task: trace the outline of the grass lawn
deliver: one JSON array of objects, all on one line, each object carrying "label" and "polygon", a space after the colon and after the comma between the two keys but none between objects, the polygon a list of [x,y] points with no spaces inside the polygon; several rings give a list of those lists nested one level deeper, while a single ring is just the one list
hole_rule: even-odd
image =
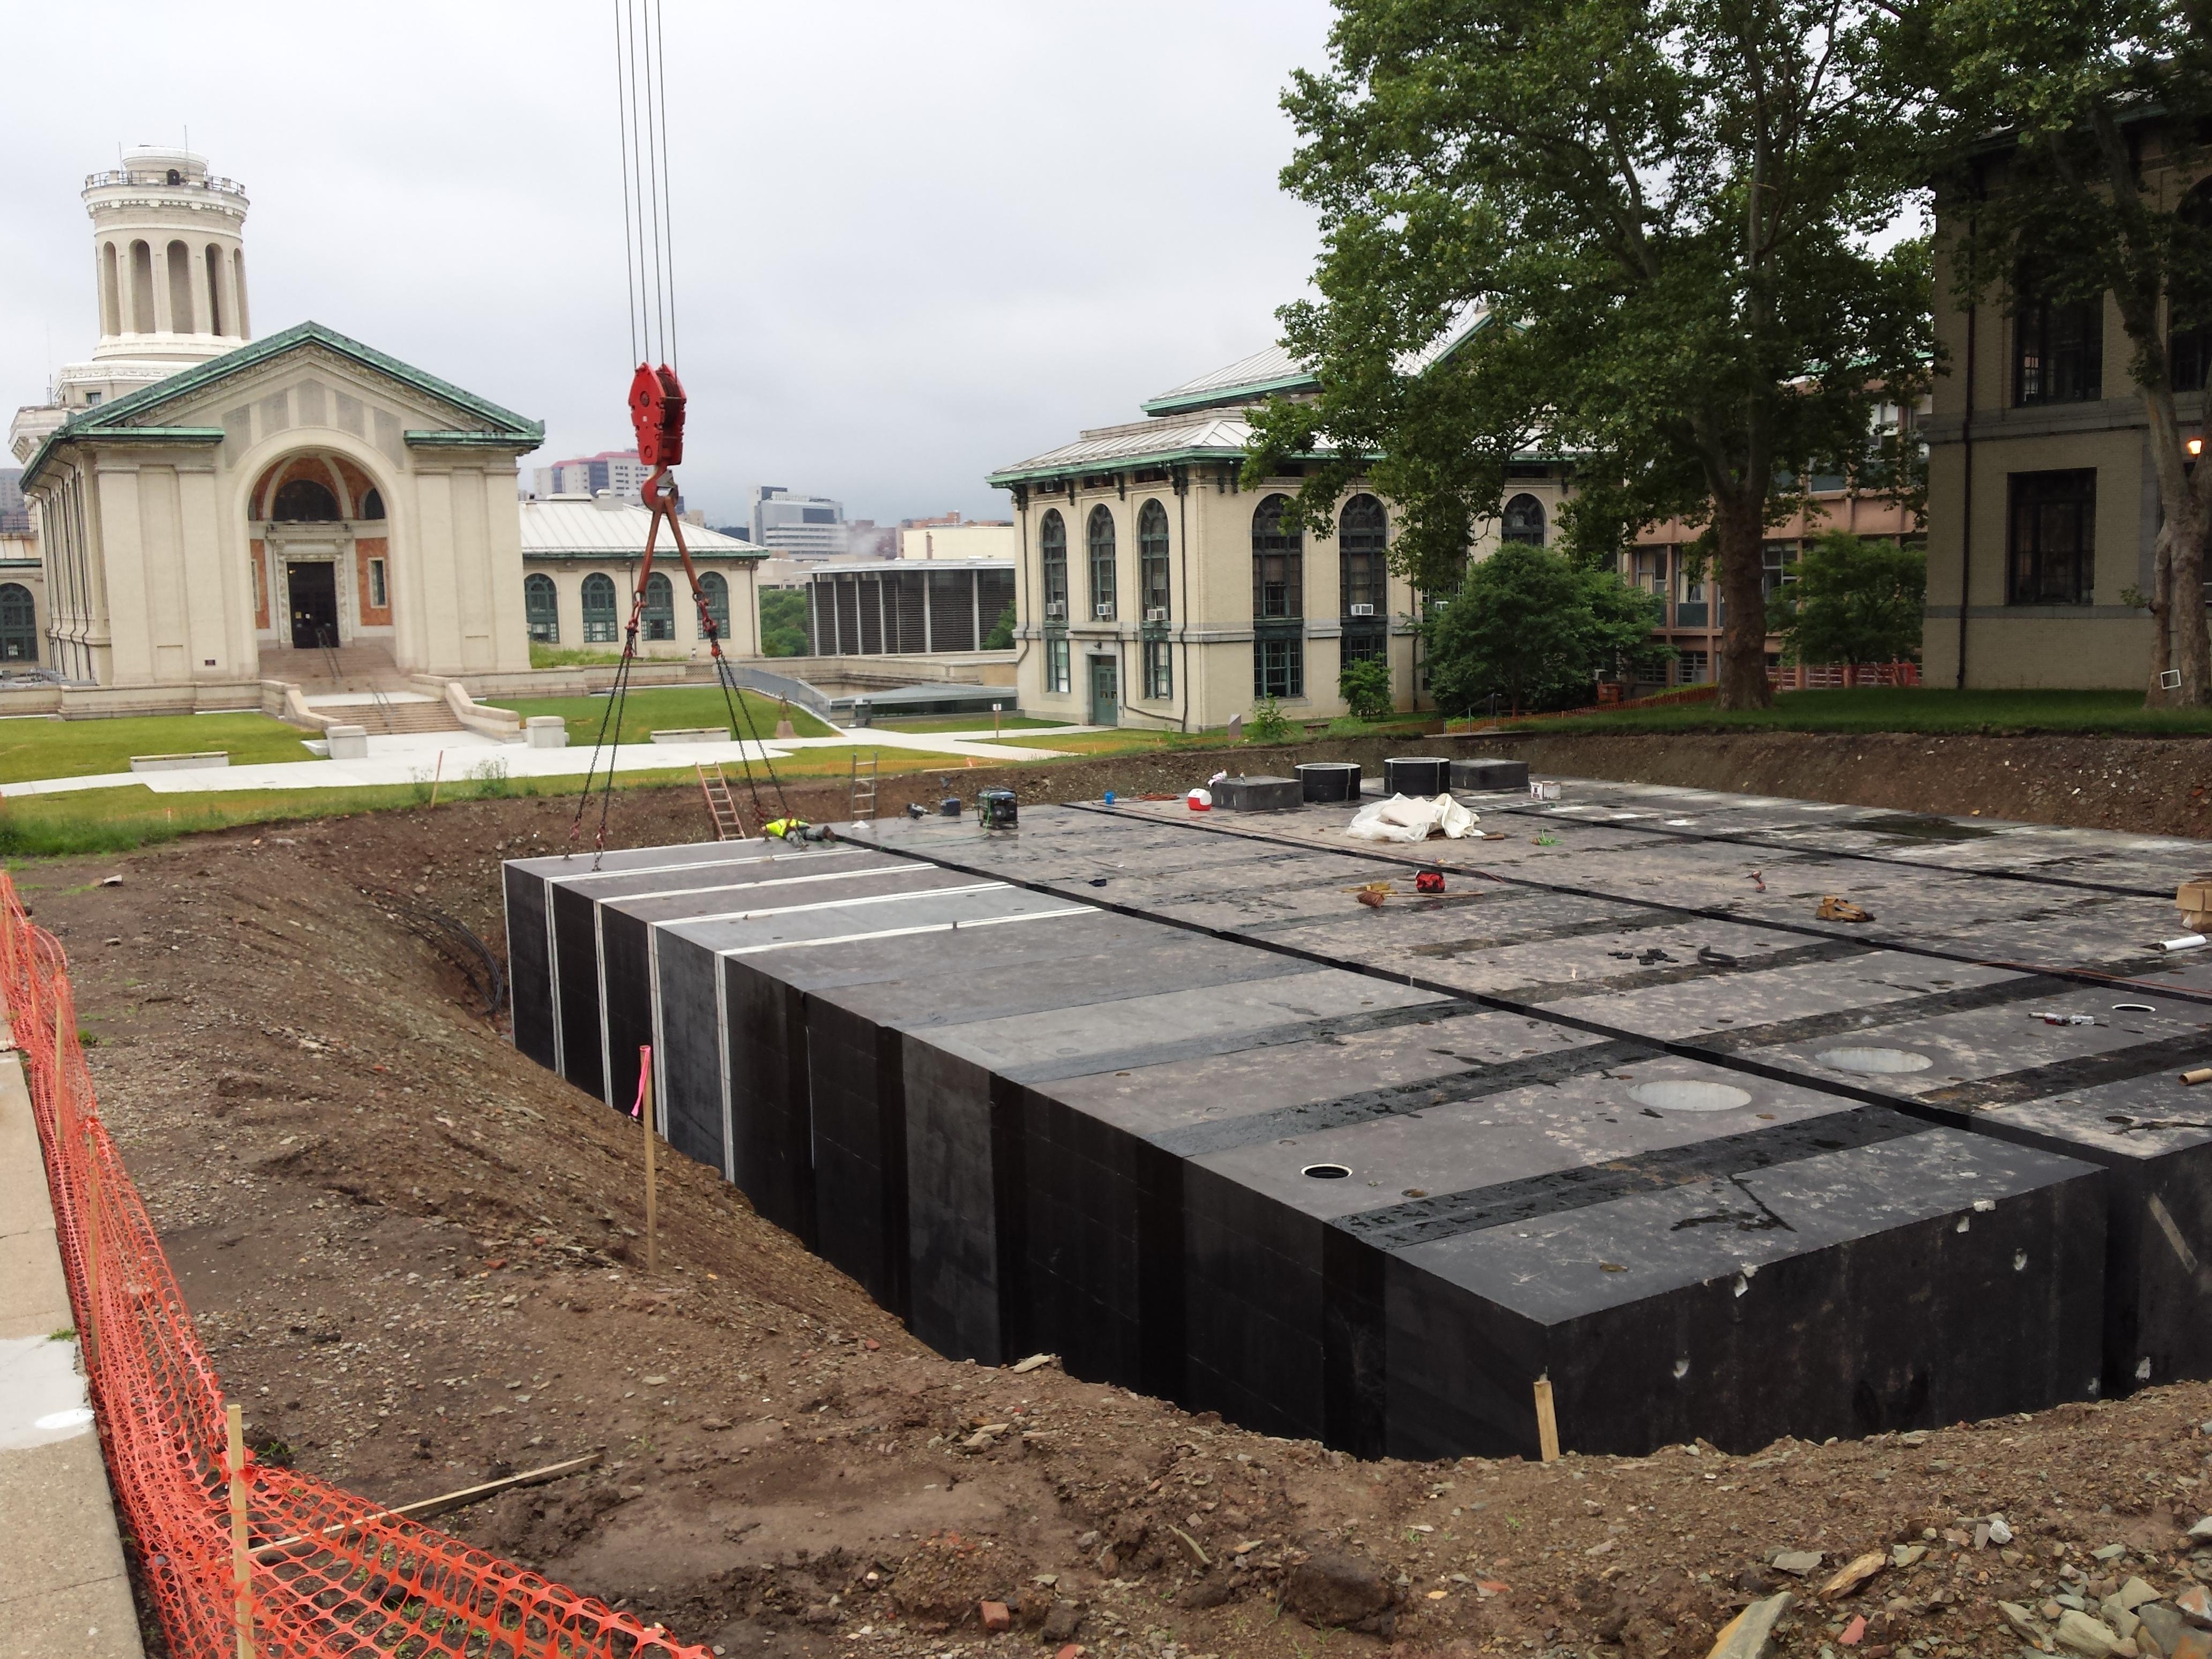
[{"label": "grass lawn", "polygon": [[[987,713],[981,714],[963,714],[877,720],[868,730],[885,730],[925,733],[951,732],[982,732],[988,736],[992,730],[994,717]],[[1049,727],[1071,723],[1003,714],[997,717],[998,728],[1002,732]]]},{"label": "grass lawn", "polygon": [[310,733],[257,712],[70,720],[29,717],[0,720],[0,783],[128,771],[132,756],[221,750],[228,753],[233,764],[311,761],[318,757],[301,744]]},{"label": "grass lawn", "polygon": [[1980,733],[2051,732],[2183,734],[2212,732],[2212,709],[2145,710],[2140,693],[2130,691],[1963,691],[1929,688],[1866,688],[1784,692],[1768,710],[1727,713],[1708,702],[1606,713],[1593,710],[1520,722],[1500,721],[1500,727],[1546,732],[1660,732],[1747,729],[1847,732]]},{"label": "grass lawn", "polygon": [[[730,726],[730,718],[724,691],[718,686],[635,689],[625,699],[619,740],[625,744],[648,743],[651,731]],[[610,702],[604,696],[502,699],[495,704],[528,717],[556,715],[566,718],[571,745],[592,744],[597,738]],[[754,728],[764,741],[772,738],[778,718],[778,702],[753,692],[740,693],[750,711]],[[804,737],[831,735],[833,728],[796,705],[790,712],[795,734]],[[741,718],[738,736],[747,736]]]}]

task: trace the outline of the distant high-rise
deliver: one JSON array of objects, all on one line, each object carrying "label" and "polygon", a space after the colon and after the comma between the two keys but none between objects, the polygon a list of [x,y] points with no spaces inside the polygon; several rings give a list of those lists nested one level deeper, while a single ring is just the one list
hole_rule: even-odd
[{"label": "distant high-rise", "polygon": [[572,458],[534,469],[534,492],[540,500],[560,495],[596,495],[604,490],[625,499],[638,499],[643,482],[652,471],[641,463],[636,449]]},{"label": "distant high-rise", "polygon": [[798,495],[781,486],[757,486],[751,492],[750,514],[750,539],[758,545],[777,551],[795,554],[843,554],[850,549],[850,527],[845,521],[842,503],[835,500]]}]

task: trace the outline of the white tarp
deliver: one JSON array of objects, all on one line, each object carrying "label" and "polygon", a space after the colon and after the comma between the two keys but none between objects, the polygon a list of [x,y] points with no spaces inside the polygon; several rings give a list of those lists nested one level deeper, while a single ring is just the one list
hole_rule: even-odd
[{"label": "white tarp", "polygon": [[1477,816],[1448,794],[1441,794],[1432,799],[1400,795],[1362,806],[1346,831],[1354,838],[1379,842],[1419,842],[1436,834],[1455,839],[1472,834]]}]

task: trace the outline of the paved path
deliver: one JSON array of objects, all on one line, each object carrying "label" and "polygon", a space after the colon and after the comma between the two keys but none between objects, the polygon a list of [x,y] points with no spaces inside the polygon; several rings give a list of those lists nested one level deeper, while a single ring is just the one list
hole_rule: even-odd
[{"label": "paved path", "polygon": [[20,1058],[10,1039],[0,1059],[0,1659],[137,1659],[142,1650],[105,1468],[81,1368],[39,1141]]},{"label": "paved path", "polygon": [[[0,795],[16,797],[141,785],[159,794],[234,790],[282,790],[430,783],[434,777],[459,784],[499,766],[509,778],[582,777],[592,764],[592,749],[587,738],[562,749],[535,749],[465,732],[368,736],[366,758],[336,761],[319,758],[137,774],[126,772],[28,781],[0,786]],[[1078,726],[1010,733],[1008,741],[989,742],[988,730],[979,733],[909,732],[854,727],[821,737],[777,739],[763,744],[737,742],[624,744],[614,755],[618,773],[689,769],[702,762],[735,766],[742,760],[782,759],[811,749],[856,747],[899,754],[1002,763],[1052,757],[1062,751],[1029,744],[1030,738],[1095,729]]]}]

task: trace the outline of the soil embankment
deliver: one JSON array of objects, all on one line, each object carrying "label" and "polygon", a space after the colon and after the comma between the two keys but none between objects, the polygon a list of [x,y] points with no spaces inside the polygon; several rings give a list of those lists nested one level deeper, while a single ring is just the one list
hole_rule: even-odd
[{"label": "soil embankment", "polygon": [[[120,859],[61,860],[21,872],[27,898],[70,951],[96,1087],[229,1392],[246,1401],[254,1442],[378,1501],[405,1501],[601,1446],[609,1462],[588,1477],[507,1495],[440,1524],[735,1654],[938,1655],[981,1641],[980,1601],[1012,1604],[1009,1650],[1078,1640],[1093,1655],[1288,1656],[1317,1650],[1299,1612],[1376,1633],[1328,1638],[1329,1650],[1466,1656],[1485,1651],[1701,1659],[1719,1626],[1754,1594],[1808,1584],[1770,1565],[1777,1552],[1929,1551],[1784,1626],[1783,1653],[1812,1659],[1861,1612],[1860,1654],[2018,1654],[1996,1602],[2104,1593],[2133,1573],[2172,1595],[2193,1571],[2182,1531],[2212,1505],[2212,1386],[2184,1383],[2115,1403],[1828,1447],[1786,1443],[1743,1457],[1674,1447],[1646,1459],[1365,1465],[1042,1368],[1021,1376],[941,1359],[702,1167],[665,1160],[659,1273],[642,1269],[640,1132],[518,1055],[457,971],[364,889],[406,893],[499,941],[498,860],[563,844],[574,805],[519,798],[199,837]],[[1181,788],[1217,769],[1214,757],[1182,754],[1006,771],[1025,799]],[[1724,750],[1685,777],[1696,741],[1645,775],[1837,798],[1835,762],[1793,785],[1791,738],[1754,774],[1755,751]],[[706,816],[693,790],[619,794],[610,839],[623,844],[698,838]],[[2024,816],[2052,767],[2008,795],[1865,793],[1854,799]],[[1544,769],[1590,769],[1607,755],[1582,739],[1518,740]],[[1928,772],[1984,776],[1972,740],[1923,741]],[[885,810],[936,793],[928,775],[884,781]],[[843,791],[815,786],[791,804],[822,818],[839,816]],[[1976,1548],[1990,1513],[2007,1516],[2015,1543]],[[1894,785],[1863,739],[1867,790]],[[2112,811],[2142,811],[2153,795],[2113,790]],[[1281,770],[1286,756],[1245,751],[1244,768]],[[2127,827],[2180,827],[2164,806]],[[2179,755],[2160,775],[2189,799]],[[2039,745],[2004,748],[2024,773]],[[963,795],[991,774],[954,774]]]}]

